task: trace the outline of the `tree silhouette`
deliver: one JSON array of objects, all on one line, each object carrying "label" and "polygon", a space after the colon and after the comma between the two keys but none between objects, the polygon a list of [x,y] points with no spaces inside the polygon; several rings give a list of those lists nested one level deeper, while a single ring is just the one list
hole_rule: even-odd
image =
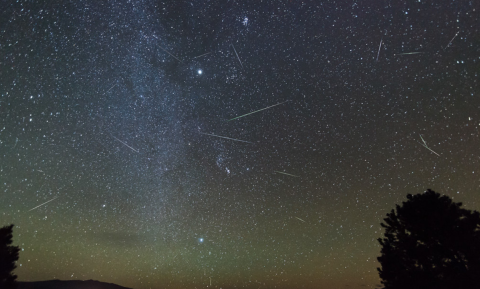
[{"label": "tree silhouette", "polygon": [[393,209],[381,225],[386,231],[383,238],[377,239],[382,246],[381,255],[378,259],[382,268],[378,268],[379,274],[385,289],[407,288],[412,289],[420,288],[457,289],[480,288],[480,214],[476,211],[461,209],[462,203],[454,203],[449,197],[441,195],[431,190],[427,190],[424,194],[407,195],[408,202],[403,202],[402,206],[396,205],[396,213]]},{"label": "tree silhouette", "polygon": [[7,289],[16,288],[16,281],[17,276],[13,274],[13,271],[16,267],[15,263],[19,257],[19,247],[10,245],[12,244],[12,238],[13,224],[11,225],[0,228],[0,289]]}]

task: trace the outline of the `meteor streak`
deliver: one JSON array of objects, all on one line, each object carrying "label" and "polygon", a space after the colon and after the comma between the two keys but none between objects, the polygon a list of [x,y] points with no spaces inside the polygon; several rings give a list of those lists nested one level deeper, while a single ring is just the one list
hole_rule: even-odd
[{"label": "meteor streak", "polygon": [[223,136],[216,135],[214,134],[203,133],[199,132],[202,134],[216,137],[221,138],[222,138],[235,141],[248,143],[252,143],[252,142],[236,139]]},{"label": "meteor streak", "polygon": [[440,155],[427,146],[426,142],[420,134],[421,141],[422,139],[423,144],[420,144],[429,150],[433,153],[437,155],[437,156],[441,156]]},{"label": "meteor streak", "polygon": [[114,88],[114,87],[118,85],[116,84],[113,85],[113,86],[104,93],[104,95]]},{"label": "meteor streak", "polygon": [[300,177],[292,174],[291,174],[283,172],[277,171],[273,171],[280,174],[282,174],[293,177]]},{"label": "meteor streak", "polygon": [[240,63],[242,68],[243,68],[243,65],[241,61],[235,48],[233,45],[234,44],[231,44],[237,57],[237,58]]},{"label": "meteor streak", "polygon": [[274,105],[263,108],[256,111],[251,112],[234,118],[227,120],[230,121],[240,118],[256,113],[262,111],[279,105],[284,103],[288,101],[289,100],[285,101],[280,103],[278,103]]},{"label": "meteor streak", "polygon": [[113,139],[114,138],[118,141],[126,146],[137,153],[139,153],[139,150],[137,150],[127,144],[119,139],[112,135]]},{"label": "meteor streak", "polygon": [[307,221],[304,221],[304,220],[300,218],[295,216],[295,218],[305,223]]},{"label": "meteor streak", "polygon": [[48,201],[37,206],[33,208],[28,211],[29,212],[48,203],[60,197],[58,197],[58,196]]},{"label": "meteor streak", "polygon": [[380,52],[381,47],[383,40],[382,38],[381,41],[379,45],[377,56],[376,60],[378,63],[378,60]]},{"label": "meteor streak", "polygon": [[194,57],[191,59],[199,58],[206,55],[210,54],[213,52],[208,52],[206,53],[205,53],[201,55]]},{"label": "meteor streak", "polygon": [[394,54],[395,56],[400,55],[409,55],[418,54],[422,54],[425,52],[408,52],[406,53],[402,53]]},{"label": "meteor streak", "polygon": [[460,31],[458,31],[455,35],[450,41],[444,49],[445,50],[450,46],[453,41],[458,35]]},{"label": "meteor streak", "polygon": [[182,63],[182,61],[178,58],[172,54],[162,47],[160,45],[156,44],[156,46],[157,46],[164,51],[177,60]]}]

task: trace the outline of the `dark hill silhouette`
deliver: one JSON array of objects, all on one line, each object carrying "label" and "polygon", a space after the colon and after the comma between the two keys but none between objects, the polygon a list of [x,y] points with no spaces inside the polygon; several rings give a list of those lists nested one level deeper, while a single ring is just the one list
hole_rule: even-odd
[{"label": "dark hill silhouette", "polygon": [[114,284],[110,283],[106,283],[92,280],[83,281],[73,280],[66,281],[56,280],[52,280],[48,281],[24,282],[17,282],[18,286],[18,289],[132,289],[130,288],[124,287]]}]

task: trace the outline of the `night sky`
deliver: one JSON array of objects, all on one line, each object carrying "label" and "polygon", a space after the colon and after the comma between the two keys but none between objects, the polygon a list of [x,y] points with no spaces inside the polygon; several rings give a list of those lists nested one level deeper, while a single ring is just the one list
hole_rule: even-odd
[{"label": "night sky", "polygon": [[376,288],[380,282],[377,271],[380,247],[376,239],[384,234],[379,222],[409,194],[421,193],[429,188],[463,203],[465,208],[480,210],[480,9],[478,1],[296,1],[70,0],[47,1],[1,0],[0,13],[0,226],[14,223],[14,243],[22,248],[16,271],[19,281],[92,279],[138,289],[157,288]]}]

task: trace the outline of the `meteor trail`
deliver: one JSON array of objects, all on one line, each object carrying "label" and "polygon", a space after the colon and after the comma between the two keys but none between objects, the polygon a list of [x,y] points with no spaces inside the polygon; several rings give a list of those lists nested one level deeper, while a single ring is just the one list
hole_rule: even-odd
[{"label": "meteor trail", "polygon": [[444,49],[445,50],[449,47],[455,38],[456,38],[460,31],[458,31],[455,35],[450,41]]},{"label": "meteor trail", "polygon": [[305,223],[307,221],[304,221],[304,220],[300,218],[295,216],[295,218]]},{"label": "meteor trail", "polygon": [[29,212],[35,209],[48,203],[58,198],[58,196],[48,201],[37,206],[33,208],[28,211]]},{"label": "meteor trail", "polygon": [[240,63],[242,68],[243,68],[243,65],[241,61],[235,48],[233,45],[234,44],[231,44],[233,48],[238,60],[239,60]]},{"label": "meteor trail", "polygon": [[112,135],[113,139],[114,138],[118,141],[126,146],[137,153],[139,153],[139,150],[137,150],[127,144],[119,139]]},{"label": "meteor trail", "polygon": [[235,141],[249,143],[253,143],[251,142],[250,142],[242,140],[231,138],[223,136],[221,136],[213,134],[203,133],[199,132],[202,134],[216,137],[221,138],[227,139]]},{"label": "meteor trail", "polygon": [[[182,63],[182,61],[178,58],[159,45],[158,44],[154,44],[158,47],[180,62]],[[159,38],[154,35],[153,36],[155,39],[159,40]],[[148,39],[148,38],[145,34],[144,37]]]},{"label": "meteor trail", "polygon": [[274,105],[263,108],[259,110],[248,113],[234,118],[227,120],[229,121],[244,117],[261,111],[277,106],[284,103],[288,101],[289,100],[285,101],[280,103],[278,103]]},{"label": "meteor trail", "polygon": [[418,54],[422,54],[425,52],[406,52],[408,53],[404,53],[394,54],[395,56],[400,55],[409,55]]},{"label": "meteor trail", "polygon": [[156,45],[171,56],[177,60],[182,63],[182,61],[172,54],[162,47],[160,45],[156,44]]},{"label": "meteor trail", "polygon": [[423,143],[422,146],[423,146],[429,150],[433,153],[437,155],[437,156],[441,156],[440,155],[427,146],[426,142],[420,134],[420,137]]},{"label": "meteor trail", "polygon": [[291,174],[283,172],[278,171],[274,171],[274,172],[282,174],[293,177],[300,177],[292,174]]},{"label": "meteor trail", "polygon": [[376,60],[378,63],[378,60],[380,52],[381,47],[383,40],[384,39],[382,39],[379,45],[377,56]]},{"label": "meteor trail", "polygon": [[206,53],[205,53],[201,55],[191,58],[193,59],[198,58],[209,54],[213,52],[208,52]]},{"label": "meteor trail", "polygon": [[118,85],[116,84],[113,85],[113,86],[104,93],[104,95],[114,88],[114,87]]}]

